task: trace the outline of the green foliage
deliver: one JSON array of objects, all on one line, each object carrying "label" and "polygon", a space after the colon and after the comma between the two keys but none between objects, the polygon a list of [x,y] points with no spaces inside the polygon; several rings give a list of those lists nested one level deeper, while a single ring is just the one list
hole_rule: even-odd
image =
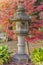
[{"label": "green foliage", "polygon": [[35,4],[35,5],[39,5],[41,1],[42,3],[43,1],[43,0],[37,0]]},{"label": "green foliage", "polygon": [[40,31],[43,32],[43,28],[40,28]]},{"label": "green foliage", "polygon": [[34,64],[41,63],[43,62],[43,48],[38,48],[34,49],[34,50],[31,55],[32,60]]},{"label": "green foliage", "polygon": [[1,47],[0,45],[0,65],[2,65],[4,63],[8,63],[9,59],[11,56],[11,52],[9,52],[8,47],[6,45],[2,45]]}]

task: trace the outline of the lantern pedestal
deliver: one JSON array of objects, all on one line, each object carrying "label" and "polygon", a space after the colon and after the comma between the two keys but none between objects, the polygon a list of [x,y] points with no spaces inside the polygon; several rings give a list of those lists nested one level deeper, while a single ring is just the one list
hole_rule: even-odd
[{"label": "lantern pedestal", "polygon": [[28,63],[28,55],[26,54],[16,54],[13,56],[14,62],[19,63]]},{"label": "lantern pedestal", "polygon": [[15,57],[13,57],[15,62],[20,63],[28,63],[28,56],[25,52],[25,41],[24,36],[18,35],[18,53],[13,56]]}]

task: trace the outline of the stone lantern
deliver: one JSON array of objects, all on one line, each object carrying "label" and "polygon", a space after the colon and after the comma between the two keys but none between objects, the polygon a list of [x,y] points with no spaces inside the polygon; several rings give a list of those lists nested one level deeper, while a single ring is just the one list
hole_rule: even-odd
[{"label": "stone lantern", "polygon": [[17,54],[13,55],[15,56],[13,57],[15,62],[19,62],[23,63],[24,62],[28,62],[29,57],[28,56],[25,52],[25,44],[26,44],[25,40],[25,36],[28,34],[29,30],[29,25],[27,24],[30,24],[30,20],[29,16],[25,14],[25,10],[23,4],[22,5],[23,1],[24,0],[20,0],[19,3],[17,11],[14,15],[10,20],[11,22],[15,22],[16,24],[16,28],[15,33],[17,34],[18,38],[18,49]]}]

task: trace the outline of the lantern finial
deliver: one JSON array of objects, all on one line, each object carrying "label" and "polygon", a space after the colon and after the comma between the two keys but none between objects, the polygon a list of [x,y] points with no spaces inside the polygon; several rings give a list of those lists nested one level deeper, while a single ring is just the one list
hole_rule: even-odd
[{"label": "lantern finial", "polygon": [[20,12],[24,12],[25,10],[23,5],[24,1],[23,0],[19,0],[19,3],[17,11]]},{"label": "lantern finial", "polygon": [[25,21],[25,22],[28,21],[30,23],[29,21],[30,19],[28,15],[26,15],[25,10],[25,8],[23,4],[24,2],[24,0],[19,0],[19,4],[17,9],[16,12],[15,14],[14,12],[14,16],[9,20],[17,22],[20,21],[18,22]]},{"label": "lantern finial", "polygon": [[19,0],[19,3],[23,3],[24,1],[23,0]]}]

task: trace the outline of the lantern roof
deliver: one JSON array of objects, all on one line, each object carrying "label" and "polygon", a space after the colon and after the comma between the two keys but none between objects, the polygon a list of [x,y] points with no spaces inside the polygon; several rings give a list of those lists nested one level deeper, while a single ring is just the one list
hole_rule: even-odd
[{"label": "lantern roof", "polygon": [[19,3],[17,10],[17,11],[14,15],[10,20],[11,21],[29,21],[30,18],[29,17],[25,12],[25,11],[24,7],[22,3],[23,3],[23,0],[20,0]]}]

